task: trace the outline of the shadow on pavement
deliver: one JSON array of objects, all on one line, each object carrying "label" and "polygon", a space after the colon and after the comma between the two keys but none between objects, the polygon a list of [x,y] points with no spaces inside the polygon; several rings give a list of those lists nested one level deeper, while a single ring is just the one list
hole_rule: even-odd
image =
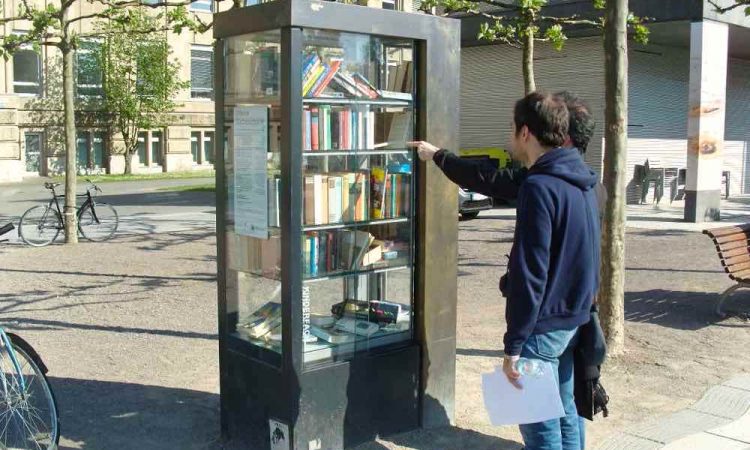
[{"label": "shadow on pavement", "polygon": [[[719,292],[695,292],[655,289],[646,291],[625,293],[625,319],[630,322],[649,323],[675,329],[694,331],[713,325],[724,326],[735,326],[725,322],[715,314],[715,309],[720,296]],[[728,299],[724,306],[729,315],[742,315],[741,311],[750,312],[750,290],[740,290]]]},{"label": "shadow on pavement", "polygon": [[51,377],[50,382],[57,398],[61,421],[61,450],[73,449],[96,450],[108,449],[129,450],[163,449],[168,450],[221,450],[219,420],[219,394],[180,389],[125,383],[58,378]]},{"label": "shadow on pavement", "polygon": [[[522,444],[495,436],[488,435],[472,430],[463,429],[458,427],[445,427],[427,430],[420,430],[393,437],[381,439],[410,449],[420,450],[517,450],[522,448]],[[379,443],[367,443],[357,447],[353,450],[389,450],[385,446]]]}]

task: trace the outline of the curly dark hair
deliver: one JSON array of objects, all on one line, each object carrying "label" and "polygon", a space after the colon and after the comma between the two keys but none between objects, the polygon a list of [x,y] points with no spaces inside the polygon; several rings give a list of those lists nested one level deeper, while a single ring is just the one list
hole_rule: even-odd
[{"label": "curly dark hair", "polygon": [[575,94],[568,91],[562,91],[554,94],[565,102],[569,113],[569,129],[568,133],[572,142],[581,153],[585,154],[590,141],[592,139],[596,125],[595,121],[588,105],[585,101]]}]

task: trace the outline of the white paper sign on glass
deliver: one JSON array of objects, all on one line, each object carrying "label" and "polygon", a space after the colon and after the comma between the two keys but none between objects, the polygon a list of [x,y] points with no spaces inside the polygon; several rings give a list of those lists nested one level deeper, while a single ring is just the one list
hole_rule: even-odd
[{"label": "white paper sign on glass", "polygon": [[264,239],[268,239],[267,166],[269,109],[264,105],[242,105],[234,107],[233,138],[234,160],[234,198],[235,232],[240,235],[244,235]]},{"label": "white paper sign on glass", "polygon": [[535,423],[560,418],[565,415],[556,379],[549,364],[543,362],[544,370],[542,376],[522,376],[520,382],[523,388],[519,389],[510,383],[500,366],[493,372],[482,375],[482,383],[485,406],[492,425],[510,425]]},{"label": "white paper sign on glass", "polygon": [[269,419],[269,425],[271,450],[290,450],[291,444],[289,433],[289,428],[287,424],[275,419]]}]

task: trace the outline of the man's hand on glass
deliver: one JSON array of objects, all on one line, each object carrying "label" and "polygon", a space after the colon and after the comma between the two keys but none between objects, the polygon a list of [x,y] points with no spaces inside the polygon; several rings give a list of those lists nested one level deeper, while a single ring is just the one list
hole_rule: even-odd
[{"label": "man's hand on glass", "polygon": [[419,158],[424,161],[428,161],[432,160],[435,154],[440,148],[428,142],[422,141],[411,141],[406,144],[411,147],[416,147],[418,151]]}]

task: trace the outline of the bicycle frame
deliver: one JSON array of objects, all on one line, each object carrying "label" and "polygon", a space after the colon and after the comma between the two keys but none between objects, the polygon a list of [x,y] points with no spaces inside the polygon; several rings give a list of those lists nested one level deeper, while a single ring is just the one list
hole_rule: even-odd
[{"label": "bicycle frame", "polygon": [[[52,198],[49,202],[42,218],[42,223],[46,223],[47,215],[52,208],[53,203],[59,215],[60,221],[59,219],[57,229],[64,230],[63,215],[62,210],[59,203],[58,198],[65,198],[65,195],[56,194],[54,188],[52,188]],[[80,208],[77,208],[76,217],[79,221],[81,214],[89,204],[92,206],[92,213],[97,223],[99,223],[99,221],[94,208],[95,203],[89,189],[88,188],[85,194],[76,195],[76,197],[86,197],[86,199],[83,203]]]}]

